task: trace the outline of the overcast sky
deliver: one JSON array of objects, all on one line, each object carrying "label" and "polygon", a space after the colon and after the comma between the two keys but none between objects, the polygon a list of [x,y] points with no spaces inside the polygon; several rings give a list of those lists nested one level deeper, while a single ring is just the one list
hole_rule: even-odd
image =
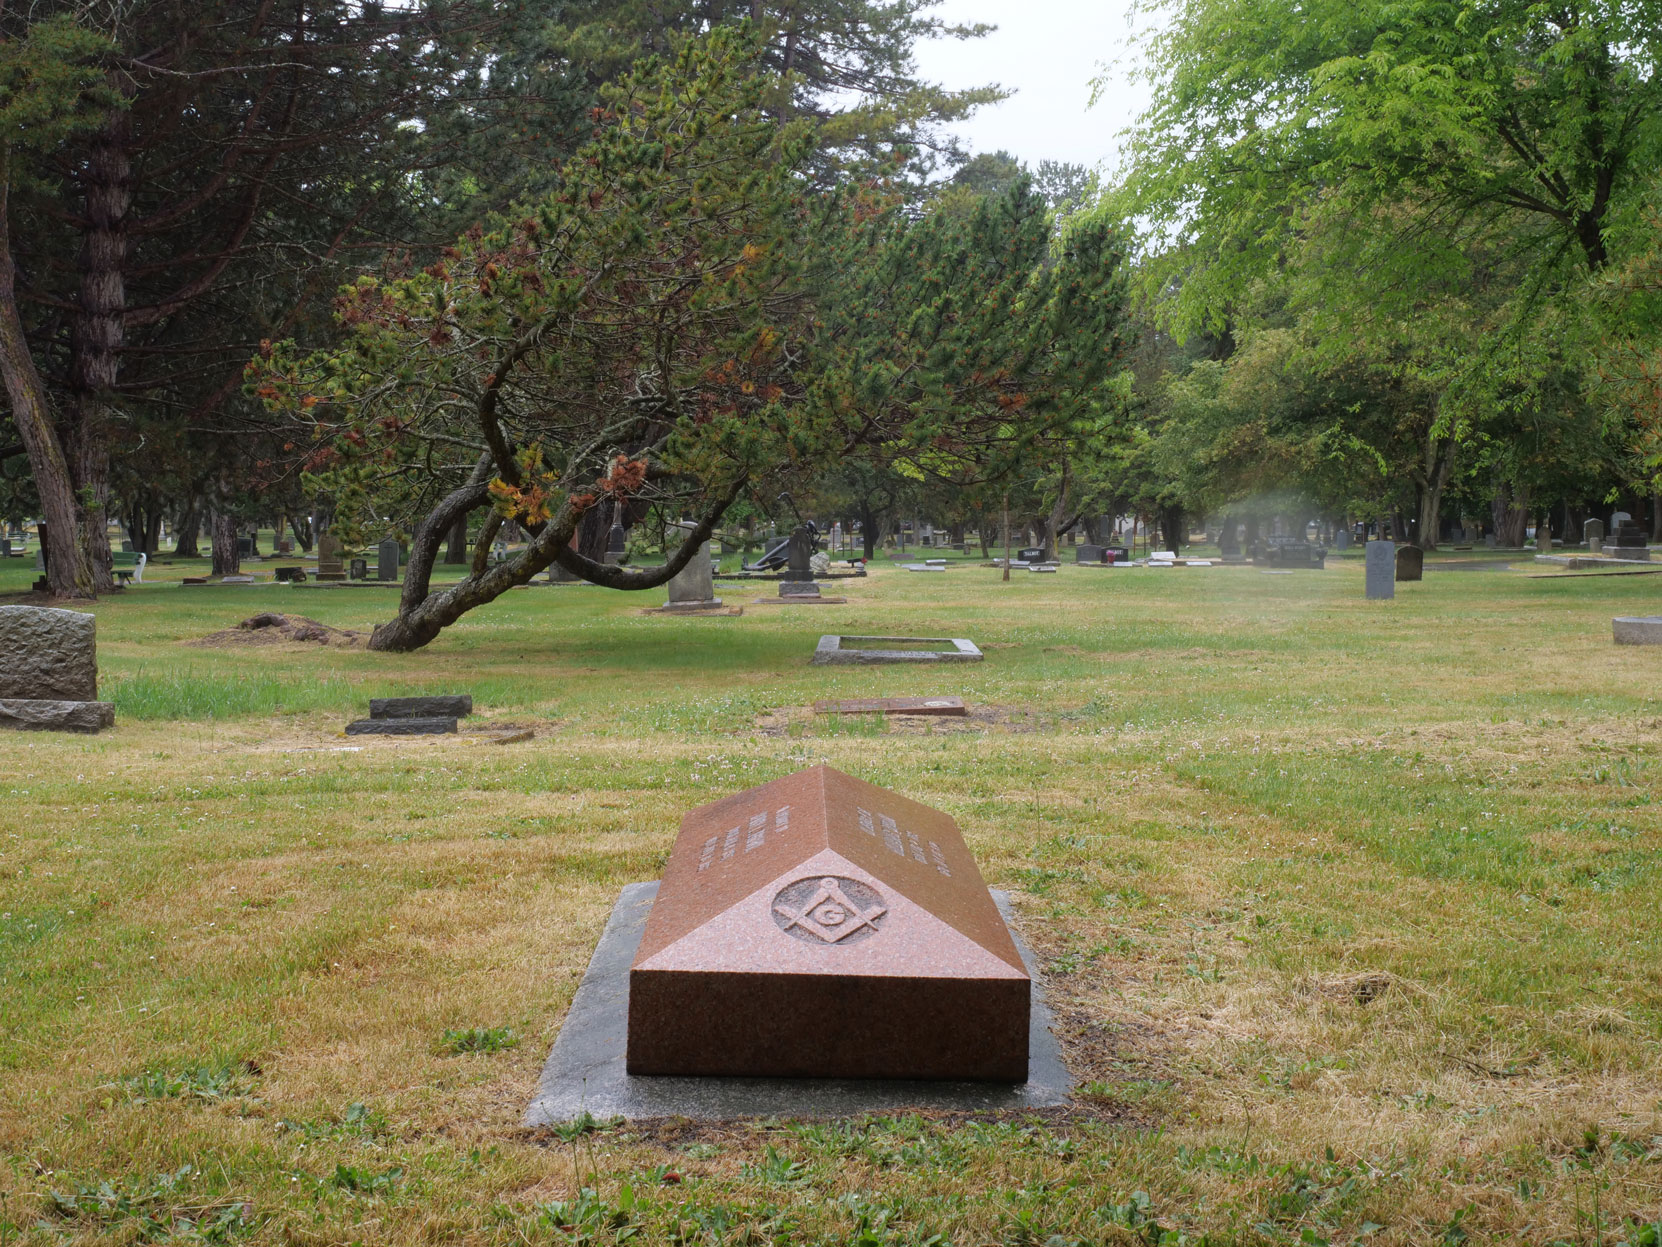
[{"label": "overcast sky", "polygon": [[[972,152],[1006,150],[1032,167],[1045,158],[1113,169],[1118,134],[1142,109],[1147,93],[1127,79],[1133,57],[1131,0],[946,0],[933,11],[945,20],[967,24],[986,21],[999,29],[979,40],[930,42],[919,45],[917,58],[922,77],[956,89],[996,82],[1014,90],[1012,98],[981,110],[957,129]],[[1111,79],[1096,107],[1090,108],[1091,80],[1106,70]]]}]

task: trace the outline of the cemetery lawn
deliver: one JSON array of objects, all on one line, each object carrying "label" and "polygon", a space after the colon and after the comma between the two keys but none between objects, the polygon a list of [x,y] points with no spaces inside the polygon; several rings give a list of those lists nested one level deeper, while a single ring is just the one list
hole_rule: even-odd
[{"label": "cemetery lawn", "polygon": [[[365,631],[392,609],[387,590],[143,586],[98,604],[102,694],[117,704],[117,728],[101,736],[0,735],[0,1245],[169,1241],[260,1244],[819,1243],[1654,1243],[1662,1207],[1662,649],[1612,645],[1610,617],[1658,611],[1662,576],[1534,580],[1517,571],[1442,569],[1440,556],[1392,602],[1364,602],[1360,559],[1278,576],[1242,568],[997,573],[971,562],[928,577],[878,564],[842,606],[748,606],[742,618],[643,615],[660,601],[583,586],[517,590],[410,656],[303,644],[201,648],[183,644],[268,609]],[[658,875],[685,810],[821,760],[951,813],[1040,957],[1080,1093],[1074,1110],[989,1121],[898,1119],[522,1131],[519,1119],[619,888]],[[988,653],[974,666],[810,667],[821,632],[970,637]],[[375,695],[471,691],[479,711],[458,737],[392,740],[340,736]],[[955,694],[976,711],[968,720],[813,719],[816,698]],[[766,585],[717,589],[731,605],[774,592]],[[6,567],[0,594],[19,592],[33,573]]]}]

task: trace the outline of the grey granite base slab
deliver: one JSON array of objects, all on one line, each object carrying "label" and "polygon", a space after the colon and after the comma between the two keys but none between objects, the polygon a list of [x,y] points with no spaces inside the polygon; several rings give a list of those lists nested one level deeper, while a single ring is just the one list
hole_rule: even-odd
[{"label": "grey granite base slab", "polygon": [[[1012,927],[1012,935],[1032,979],[1028,1082],[1019,1085],[957,1081],[668,1077],[628,1075],[625,1064],[629,972],[659,885],[653,882],[626,885],[616,904],[541,1075],[536,1095],[523,1117],[527,1127],[566,1123],[586,1111],[597,1118],[722,1120],[761,1117],[837,1117],[912,1109],[989,1112],[1058,1106],[1067,1103],[1073,1083],[1062,1061],[1033,955]],[[994,890],[992,896],[1008,923],[1010,915],[1007,894]]]},{"label": "grey granite base slab", "polygon": [[112,702],[22,699],[0,699],[0,729],[31,730],[94,733],[114,725],[115,709]]},{"label": "grey granite base slab", "polygon": [[1662,616],[1642,616],[1638,617],[1614,617],[1613,622],[1614,641],[1618,644],[1647,645],[1662,645]]}]

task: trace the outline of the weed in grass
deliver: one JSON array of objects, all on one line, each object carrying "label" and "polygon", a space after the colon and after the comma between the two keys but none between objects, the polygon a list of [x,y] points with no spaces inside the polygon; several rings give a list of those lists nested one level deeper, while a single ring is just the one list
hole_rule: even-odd
[{"label": "weed in grass", "polygon": [[743,1177],[775,1185],[801,1182],[806,1175],[805,1167],[772,1145],[768,1145],[759,1163],[745,1165],[740,1172]]},{"label": "weed in grass", "polygon": [[279,1119],[278,1130],[299,1135],[308,1142],[323,1140],[354,1140],[375,1141],[391,1135],[391,1124],[384,1113],[370,1109],[361,1103],[352,1103],[335,1119],[303,1120]]},{"label": "weed in grass", "polygon": [[329,1181],[336,1188],[353,1193],[377,1196],[385,1196],[397,1190],[405,1182],[405,1172],[401,1167],[395,1166],[379,1172],[367,1167],[338,1164]]},{"label": "weed in grass", "polygon": [[518,1045],[519,1038],[510,1026],[494,1027],[475,1027],[459,1029],[447,1029],[443,1036],[443,1046],[445,1051],[455,1054],[480,1053],[495,1053],[512,1049]]},{"label": "weed in grass", "polygon": [[137,1186],[116,1178],[78,1185],[68,1192],[52,1191],[47,1199],[51,1211],[63,1221],[99,1227],[100,1232],[115,1233],[119,1227],[143,1241],[226,1243],[255,1227],[250,1206],[240,1199],[201,1199],[190,1189],[201,1175],[191,1164],[174,1171],[160,1174]]},{"label": "weed in grass", "polygon": [[249,1064],[242,1062],[219,1062],[180,1069],[156,1068],[122,1080],[120,1084],[134,1102],[140,1104],[163,1099],[190,1099],[214,1102],[247,1092],[251,1085]]},{"label": "weed in grass", "polygon": [[633,1188],[626,1183],[621,1185],[616,1204],[609,1204],[593,1188],[584,1187],[573,1200],[548,1202],[539,1208],[535,1220],[538,1227],[555,1232],[559,1241],[579,1244],[624,1243],[641,1235],[641,1226],[631,1223],[636,1201]]}]

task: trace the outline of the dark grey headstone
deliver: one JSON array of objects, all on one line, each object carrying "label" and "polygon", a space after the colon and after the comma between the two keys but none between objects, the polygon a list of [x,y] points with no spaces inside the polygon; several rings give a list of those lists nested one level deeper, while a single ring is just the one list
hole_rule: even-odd
[{"label": "dark grey headstone", "polygon": [[394,581],[398,579],[399,557],[399,547],[396,540],[389,538],[380,542],[377,549],[377,578],[382,581]]},{"label": "dark grey headstone", "polygon": [[1365,547],[1365,567],[1366,595],[1368,599],[1393,599],[1396,576],[1396,546],[1390,541],[1377,540],[1368,542]]},{"label": "dark grey headstone", "polygon": [[347,735],[381,734],[386,735],[415,735],[457,733],[457,719],[446,717],[367,719],[349,723],[345,729]]},{"label": "dark grey headstone", "polygon": [[94,702],[97,696],[96,619],[86,612],[28,606],[0,606],[0,698]]},{"label": "dark grey headstone", "polygon": [[789,547],[787,570],[793,580],[807,581],[812,577],[811,560],[814,549],[814,541],[806,526],[801,524],[792,531]]},{"label": "dark grey headstone", "polygon": [[819,584],[810,580],[806,581],[795,581],[787,580],[780,582],[778,593],[780,597],[808,597],[817,598],[821,596],[821,589]]},{"label": "dark grey headstone", "polygon": [[350,578],[354,580],[366,580],[368,576],[368,569],[367,560],[363,558],[352,558],[350,562]]},{"label": "dark grey headstone", "polygon": [[372,698],[370,702],[371,719],[430,718],[455,718],[464,717],[472,713],[473,705],[471,695],[435,695],[394,698]]},{"label": "dark grey headstone", "polygon": [[1405,545],[1397,548],[1395,555],[1395,579],[1399,582],[1413,582],[1423,580],[1424,552],[1418,546]]},{"label": "dark grey headstone", "polygon": [[1347,550],[1351,547],[1352,541],[1352,537],[1348,528],[1340,528],[1335,534],[1335,548],[1341,551]]},{"label": "dark grey headstone", "polygon": [[114,704],[109,702],[23,699],[0,699],[0,729],[58,731],[94,733],[114,725]]},{"label": "dark grey headstone", "polygon": [[337,537],[331,532],[324,532],[319,536],[317,544],[318,571],[320,580],[327,574],[344,573],[341,555],[341,546]]}]

